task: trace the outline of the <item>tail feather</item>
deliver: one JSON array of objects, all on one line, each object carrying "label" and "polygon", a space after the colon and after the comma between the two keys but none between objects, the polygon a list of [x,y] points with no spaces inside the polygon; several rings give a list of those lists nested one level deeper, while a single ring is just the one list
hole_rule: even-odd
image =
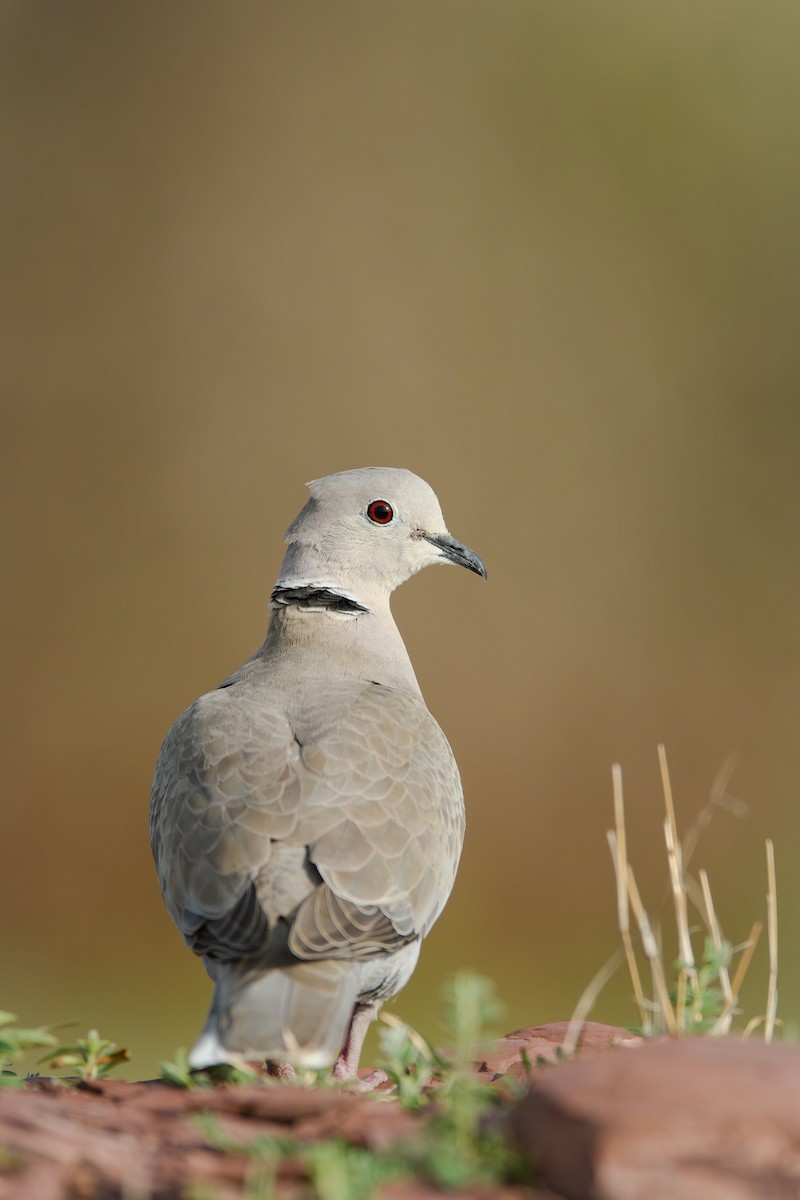
[{"label": "tail feather", "polygon": [[263,1059],[311,1068],[323,1068],[333,1063],[344,1045],[358,992],[358,978],[352,964],[329,960],[294,964],[286,968],[244,972],[238,964],[227,964],[219,970],[214,1000],[207,1024],[189,1057],[190,1067],[197,1069],[228,1061]]}]

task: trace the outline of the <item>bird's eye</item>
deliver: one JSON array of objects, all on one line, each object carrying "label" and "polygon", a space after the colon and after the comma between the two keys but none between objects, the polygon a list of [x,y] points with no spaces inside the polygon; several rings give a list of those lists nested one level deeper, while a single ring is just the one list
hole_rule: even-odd
[{"label": "bird's eye", "polygon": [[384,500],[376,499],[369,503],[366,511],[369,519],[374,523],[381,525],[387,525],[394,519],[394,511],[390,504]]}]

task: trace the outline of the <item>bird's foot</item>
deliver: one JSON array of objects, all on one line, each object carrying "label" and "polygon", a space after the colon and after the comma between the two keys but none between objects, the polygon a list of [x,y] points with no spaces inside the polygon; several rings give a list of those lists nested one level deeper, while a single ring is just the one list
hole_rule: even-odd
[{"label": "bird's foot", "polygon": [[352,1090],[360,1094],[371,1092],[377,1089],[384,1083],[388,1082],[389,1078],[385,1071],[379,1069],[375,1069],[361,1077],[356,1077],[352,1082]]},{"label": "bird's foot", "polygon": [[267,1076],[291,1083],[296,1082],[296,1072],[293,1066],[289,1063],[284,1063],[268,1061],[266,1065]]},{"label": "bird's foot", "polygon": [[363,1075],[359,1076],[344,1054],[339,1057],[333,1068],[332,1076],[335,1081],[348,1085],[348,1089],[359,1094],[373,1091],[388,1080],[388,1076],[385,1071],[378,1069],[373,1070]]}]

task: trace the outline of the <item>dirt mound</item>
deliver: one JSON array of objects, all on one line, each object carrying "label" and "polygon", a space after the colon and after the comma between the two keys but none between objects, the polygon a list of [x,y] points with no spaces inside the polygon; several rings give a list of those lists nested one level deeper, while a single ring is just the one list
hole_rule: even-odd
[{"label": "dirt mound", "polygon": [[800,1195],[800,1047],[733,1040],[691,1039],[644,1043],[620,1029],[589,1023],[583,1030],[576,1062],[560,1063],[566,1023],[523,1029],[477,1049],[473,1070],[495,1097],[482,1117],[487,1156],[496,1138],[520,1150],[525,1167],[514,1184],[477,1178],[467,1186],[436,1177],[425,1154],[444,1107],[437,1100],[409,1112],[389,1093],[361,1095],[330,1086],[308,1088],[279,1083],[216,1086],[207,1090],[183,1090],[161,1081],[130,1083],[109,1080],[71,1085],[52,1080],[32,1080],[22,1089],[0,1090],[0,1200],[113,1200],[142,1195],[158,1200],[224,1200],[245,1195],[328,1200],[455,1198],[605,1200],[669,1200],[703,1195],[704,1200],[737,1200]]}]

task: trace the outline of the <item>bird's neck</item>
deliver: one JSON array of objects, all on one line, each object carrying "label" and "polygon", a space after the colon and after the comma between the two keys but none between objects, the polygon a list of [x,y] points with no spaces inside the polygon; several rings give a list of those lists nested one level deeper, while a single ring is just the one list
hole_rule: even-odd
[{"label": "bird's neck", "polygon": [[320,581],[304,582],[280,580],[272,595],[270,621],[265,642],[260,653],[272,673],[285,677],[287,685],[299,683],[306,674],[311,679],[368,681],[399,688],[416,695],[420,690],[405,646],[390,610],[388,596],[364,598]]}]

